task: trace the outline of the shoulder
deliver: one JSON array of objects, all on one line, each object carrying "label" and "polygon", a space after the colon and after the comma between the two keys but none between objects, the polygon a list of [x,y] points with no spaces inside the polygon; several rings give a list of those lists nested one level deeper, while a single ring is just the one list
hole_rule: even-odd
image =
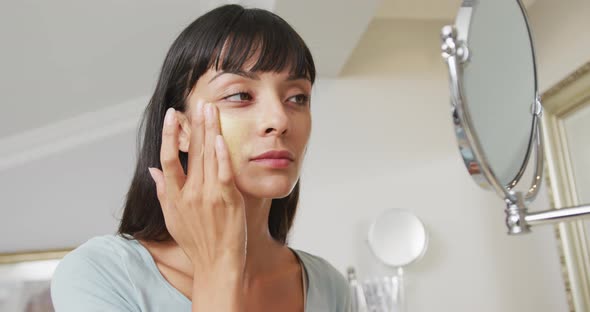
[{"label": "shoulder", "polygon": [[335,286],[344,287],[348,288],[348,284],[346,280],[342,274],[332,265],[328,261],[323,258],[319,256],[308,253],[304,251],[296,250],[297,253],[304,263],[306,271],[308,271],[308,274],[314,274],[314,276],[319,276],[323,277],[322,281],[328,283]]},{"label": "shoulder", "polygon": [[98,274],[103,278],[119,273],[118,271],[125,270],[125,264],[130,260],[139,260],[141,256],[138,250],[132,245],[137,243],[117,235],[105,235],[92,238],[69,253],[61,260],[54,274],[54,279],[58,280],[63,276],[71,272],[84,273],[86,276],[94,274]]},{"label": "shoulder", "polygon": [[128,279],[127,265],[129,259],[136,259],[140,256],[133,246],[131,241],[127,241],[120,236],[106,235],[92,238],[65,256],[58,265],[52,278],[51,287],[52,299],[57,311],[63,311],[100,310],[110,309],[118,311],[134,311],[126,299],[133,290],[133,286]]},{"label": "shoulder", "polygon": [[295,250],[303,263],[310,282],[309,288],[309,292],[316,292],[322,297],[331,301],[328,305],[338,311],[349,311],[350,307],[350,288],[348,282],[342,273],[335,268],[335,267],[322,257],[298,250]]}]

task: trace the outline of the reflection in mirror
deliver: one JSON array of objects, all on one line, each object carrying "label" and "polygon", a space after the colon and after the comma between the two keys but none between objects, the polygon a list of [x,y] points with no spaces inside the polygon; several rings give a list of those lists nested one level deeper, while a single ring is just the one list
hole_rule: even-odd
[{"label": "reflection in mirror", "polygon": [[492,1],[475,1],[468,29],[458,29],[459,37],[463,31],[469,31],[466,43],[469,53],[468,58],[463,67],[463,88],[465,101],[468,105],[474,134],[480,141],[482,150],[494,174],[501,185],[511,187],[522,176],[531,142],[533,121],[532,108],[535,103],[537,94],[534,58],[529,32],[519,3],[514,0],[496,0]]}]

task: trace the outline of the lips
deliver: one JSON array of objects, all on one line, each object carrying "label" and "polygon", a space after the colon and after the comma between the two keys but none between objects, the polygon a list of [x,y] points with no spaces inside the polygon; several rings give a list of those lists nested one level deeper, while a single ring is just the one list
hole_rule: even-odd
[{"label": "lips", "polygon": [[275,169],[288,168],[293,162],[290,160],[286,158],[260,158],[262,159],[258,159],[252,160],[253,163],[267,167],[273,168]]},{"label": "lips", "polygon": [[285,159],[290,161],[294,161],[294,157],[292,153],[286,150],[272,150],[261,154],[253,158],[252,160],[274,159]]}]

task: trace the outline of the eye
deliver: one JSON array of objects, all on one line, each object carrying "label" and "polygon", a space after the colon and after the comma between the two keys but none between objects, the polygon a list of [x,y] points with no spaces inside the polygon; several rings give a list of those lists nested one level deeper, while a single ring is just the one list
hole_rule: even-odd
[{"label": "eye", "polygon": [[251,95],[249,93],[245,92],[241,92],[230,95],[224,98],[226,100],[239,102],[246,101],[250,101],[253,99]]},{"label": "eye", "polygon": [[298,105],[303,105],[301,106],[307,105],[310,97],[304,94],[298,94],[288,99],[291,101],[297,104]]}]

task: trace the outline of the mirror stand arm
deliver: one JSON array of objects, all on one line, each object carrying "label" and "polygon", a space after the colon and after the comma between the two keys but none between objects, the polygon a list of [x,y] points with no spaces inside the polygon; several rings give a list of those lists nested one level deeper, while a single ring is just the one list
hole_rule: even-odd
[{"label": "mirror stand arm", "polygon": [[552,209],[538,212],[530,213],[525,216],[525,220],[527,224],[531,226],[545,224],[551,224],[560,222],[565,221],[571,221],[580,217],[590,217],[590,204],[586,204],[588,205],[583,205],[558,209]]},{"label": "mirror stand arm", "polygon": [[520,192],[515,192],[516,201],[506,201],[507,205],[506,211],[506,224],[508,228],[508,234],[522,234],[530,232],[531,225],[532,226],[547,224],[553,224],[566,221],[572,221],[580,218],[581,217],[590,217],[590,204],[583,205],[558,209],[552,209],[536,212],[529,213],[525,205],[524,195]]}]

